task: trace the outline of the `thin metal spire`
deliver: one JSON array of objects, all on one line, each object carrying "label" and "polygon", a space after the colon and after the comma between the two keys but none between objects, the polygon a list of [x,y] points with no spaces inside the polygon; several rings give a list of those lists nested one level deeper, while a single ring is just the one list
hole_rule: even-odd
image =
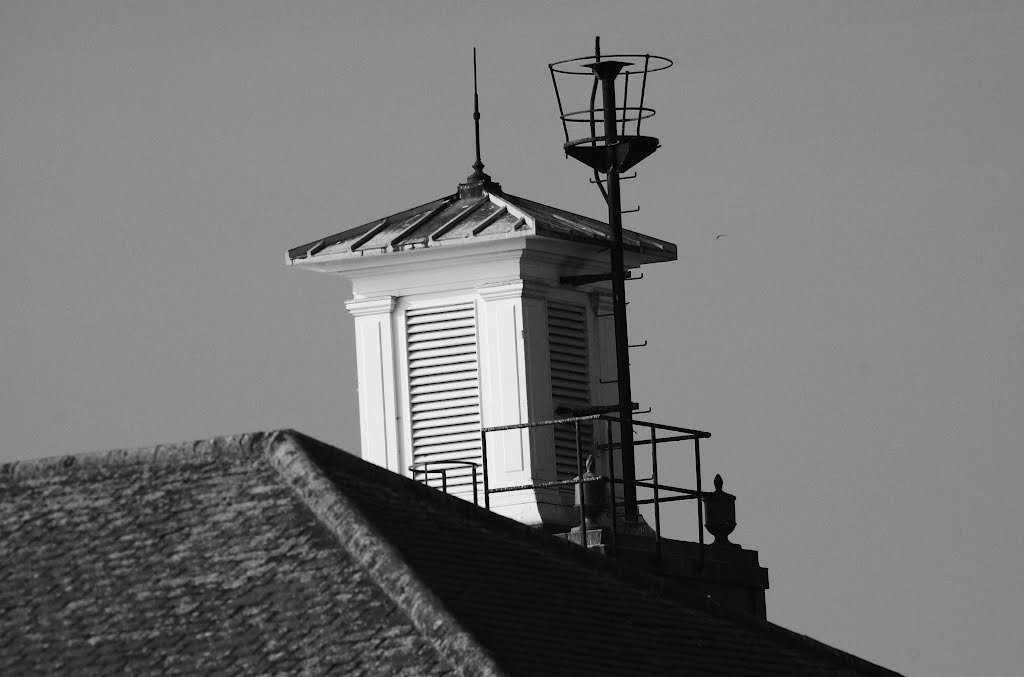
[{"label": "thin metal spire", "polygon": [[474,172],[466,180],[473,182],[480,181],[487,182],[491,182],[491,177],[483,171],[484,165],[481,159],[480,142],[480,124],[479,99],[477,87],[477,75],[476,46],[473,49],[473,70],[474,92],[474,110],[473,114],[475,135],[475,141],[476,157],[473,166]]}]

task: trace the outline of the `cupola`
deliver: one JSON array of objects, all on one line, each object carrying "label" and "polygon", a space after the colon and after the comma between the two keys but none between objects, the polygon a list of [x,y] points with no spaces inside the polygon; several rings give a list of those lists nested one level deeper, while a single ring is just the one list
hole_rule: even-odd
[{"label": "cupola", "polygon": [[[295,267],[342,276],[351,282],[353,295],[346,305],[355,322],[362,458],[397,472],[410,475],[409,466],[426,461],[481,461],[480,428],[553,419],[559,407],[579,408],[615,400],[615,360],[610,291],[603,282],[573,286],[562,279],[606,272],[610,228],[603,222],[506,193],[488,178],[461,183],[455,193],[289,250],[287,262]],[[490,434],[488,477],[493,488],[570,478],[577,474],[573,428],[558,426]],[[574,518],[571,487],[494,495],[491,509],[527,523],[569,524]],[[630,231],[624,231],[626,267],[676,259],[676,247],[671,243]],[[469,468],[446,471],[447,491],[466,497],[473,491]],[[587,438],[604,434],[599,426],[584,426]],[[442,478],[432,475],[430,482],[439,486]]]},{"label": "cupola", "polygon": [[[611,287],[606,283],[612,231],[607,223],[507,193],[484,172],[479,150],[479,106],[474,92],[477,154],[472,173],[454,193],[291,249],[286,262],[298,268],[337,275],[350,280],[354,296],[346,303],[355,323],[362,458],[406,476],[432,462],[446,471],[425,476],[432,485],[472,500],[472,467],[451,462],[482,463],[481,428],[549,420],[558,412],[616,401],[616,369]],[[488,476],[491,488],[571,479],[578,474],[574,429],[567,424],[493,433],[488,436]],[[574,523],[572,486],[494,494],[491,509],[528,524],[562,526]],[[677,258],[674,244],[625,229],[622,238],[626,269]],[[604,440],[602,426],[581,425],[584,446],[591,449]]]}]

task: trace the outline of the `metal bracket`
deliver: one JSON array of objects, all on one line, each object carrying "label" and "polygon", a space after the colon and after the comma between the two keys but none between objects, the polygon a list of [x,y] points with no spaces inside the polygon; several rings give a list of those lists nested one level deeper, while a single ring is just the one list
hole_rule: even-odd
[{"label": "metal bracket", "polygon": [[[614,316],[614,312],[612,313],[596,314],[596,317],[600,318],[605,317],[610,317]],[[628,306],[630,302],[626,301],[624,305]]]},{"label": "metal bracket", "polygon": [[[589,416],[598,414],[613,413],[621,411],[620,405],[616,404],[611,405],[598,405],[583,407],[576,407],[560,406],[555,410],[556,415],[569,415],[574,417]],[[634,401],[631,405],[631,409],[635,411],[639,408],[639,404]]]},{"label": "metal bracket", "polygon": [[[590,183],[596,185],[604,200],[607,205],[608,201],[608,196],[607,191],[600,178],[599,171],[595,168],[593,171],[594,175],[594,179],[590,179]],[[596,91],[596,80],[595,82],[595,93]],[[568,153],[566,153],[566,157],[569,157]]]},{"label": "metal bracket", "polygon": [[605,281],[612,280],[612,272],[603,273],[569,276],[564,276],[559,278],[560,284],[573,286],[577,286]]},{"label": "metal bracket", "polygon": [[634,348],[645,347],[648,345],[648,341],[646,340],[641,344],[629,344],[628,347],[630,348]]},{"label": "metal bracket", "polygon": [[[573,286],[577,286],[612,280],[612,275],[611,271],[606,273],[602,273],[567,276],[559,277],[560,284]],[[623,280],[638,280],[643,278],[642,272],[639,277],[633,277],[631,271],[627,271]]]},{"label": "metal bracket", "polygon": [[[625,180],[633,179],[637,177],[637,174],[634,172],[633,174],[619,177],[620,181]],[[591,184],[605,183],[608,179],[602,179],[598,178],[596,179],[588,179]],[[568,157],[568,154],[565,155]]]}]

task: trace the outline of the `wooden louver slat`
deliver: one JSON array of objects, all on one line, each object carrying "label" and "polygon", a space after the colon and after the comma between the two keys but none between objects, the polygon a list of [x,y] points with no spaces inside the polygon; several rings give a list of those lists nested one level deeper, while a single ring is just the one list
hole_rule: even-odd
[{"label": "wooden louver slat", "polygon": [[[471,302],[439,307],[409,310],[406,315],[406,324],[413,461],[481,461],[479,433],[480,425],[480,396],[475,309]],[[466,467],[447,470],[447,485],[450,492],[472,492],[472,470]],[[427,479],[429,485],[439,489],[442,484],[440,475],[431,474]]]},{"label": "wooden louver slat", "polygon": [[[548,302],[548,335],[553,406],[555,410],[563,406],[575,408],[590,406],[590,396],[589,352],[587,347],[586,316],[584,308],[567,304]],[[577,475],[577,458],[574,426],[570,424],[555,425],[555,456],[557,480],[570,479]],[[582,447],[584,459],[593,449],[593,427],[590,421],[580,423]]]}]

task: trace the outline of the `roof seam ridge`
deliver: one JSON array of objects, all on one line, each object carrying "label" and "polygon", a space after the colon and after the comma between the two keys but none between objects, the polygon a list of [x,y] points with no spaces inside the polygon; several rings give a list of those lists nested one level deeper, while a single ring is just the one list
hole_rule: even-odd
[{"label": "roof seam ridge", "polygon": [[476,236],[478,235],[498,220],[508,213],[507,206],[501,205],[499,209],[486,217],[480,224],[473,228],[471,232],[472,236]]},{"label": "roof seam ridge", "polygon": [[372,239],[382,230],[386,227],[389,222],[389,217],[385,217],[372,227],[363,235],[357,238],[349,247],[349,252],[355,252],[362,246]]},{"label": "roof seam ridge", "polygon": [[396,246],[407,236],[419,228],[424,223],[443,211],[454,202],[450,198],[444,200],[438,204],[432,209],[416,218],[410,225],[405,228],[396,236],[389,241],[388,245],[393,251],[397,251]]},{"label": "roof seam ridge", "polygon": [[478,209],[484,204],[488,202],[487,197],[482,197],[476,202],[461,212],[450,219],[445,223],[430,234],[429,239],[432,242],[436,242],[438,238],[445,234]]},{"label": "roof seam ridge", "polygon": [[494,658],[456,618],[407,563],[401,553],[379,534],[357,505],[336,488],[302,443],[300,434],[288,430],[275,432],[266,443],[265,454],[268,462],[316,517],[337,539],[339,543],[367,573],[381,591],[401,609],[417,629],[460,674],[478,676],[492,675],[496,677],[504,674]]}]

